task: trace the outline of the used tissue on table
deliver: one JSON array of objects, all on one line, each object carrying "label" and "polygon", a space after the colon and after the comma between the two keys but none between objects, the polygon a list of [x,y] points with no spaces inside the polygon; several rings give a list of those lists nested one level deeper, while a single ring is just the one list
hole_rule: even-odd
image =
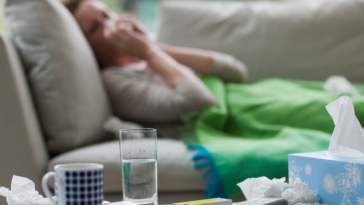
[{"label": "used tissue on table", "polygon": [[361,126],[355,115],[354,108],[352,103],[349,97],[343,96],[325,107],[333,119],[335,127],[330,143],[329,150],[327,151],[296,154],[291,154],[288,156],[289,162],[289,183],[292,184],[296,178],[300,178],[304,182],[308,184],[311,190],[316,191],[322,203],[346,205],[344,204],[357,205],[364,205],[364,185],[361,184],[364,182],[364,176],[362,173],[364,169],[364,134]]},{"label": "used tissue on table", "polygon": [[52,205],[49,199],[42,196],[35,190],[35,186],[34,182],[27,178],[14,175],[12,179],[11,186],[11,190],[8,189],[4,187],[0,187],[0,195],[6,197],[6,198],[8,205]]},{"label": "used tissue on table", "polygon": [[257,178],[249,178],[242,182],[236,185],[238,185],[239,186],[243,193],[246,199],[248,200],[256,198],[269,197],[281,197],[282,193],[286,190],[290,188],[292,188],[292,186],[285,182],[286,178],[276,179],[271,180],[266,177],[261,177]]},{"label": "used tissue on table", "polygon": [[283,198],[289,203],[287,204],[300,203],[315,203],[319,201],[319,199],[315,197],[315,196],[317,192],[310,190],[308,185],[300,180],[300,178],[296,178],[294,184],[293,188],[290,188],[286,190],[282,193],[282,198]]},{"label": "used tissue on table", "polygon": [[273,197],[282,197],[290,203],[314,203],[319,201],[315,196],[316,192],[309,190],[308,184],[303,183],[298,177],[295,181],[293,186],[285,182],[286,179],[284,177],[280,179],[275,179],[271,180],[266,177],[261,177],[257,178],[249,178],[242,182],[237,184],[241,189],[246,199],[249,200],[256,198]]}]

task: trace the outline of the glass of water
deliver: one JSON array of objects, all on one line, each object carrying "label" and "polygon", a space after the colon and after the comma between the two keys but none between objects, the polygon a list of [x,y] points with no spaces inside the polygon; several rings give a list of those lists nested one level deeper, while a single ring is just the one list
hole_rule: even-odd
[{"label": "glass of water", "polygon": [[140,204],[151,204],[158,205],[157,182],[157,133],[156,129],[150,128],[144,128],[142,129],[130,129],[120,130],[120,143],[121,163],[122,175],[123,193],[124,201],[131,201]]}]

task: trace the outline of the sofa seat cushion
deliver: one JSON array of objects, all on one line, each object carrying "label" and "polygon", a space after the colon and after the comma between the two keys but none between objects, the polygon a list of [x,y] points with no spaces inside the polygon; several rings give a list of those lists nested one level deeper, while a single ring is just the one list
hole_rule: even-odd
[{"label": "sofa seat cushion", "polygon": [[[193,167],[192,157],[195,152],[187,149],[185,145],[180,140],[166,139],[158,139],[158,191],[202,191],[207,184],[207,181],[201,181],[200,178],[205,170],[195,170]],[[105,193],[122,192],[122,186],[119,141],[115,140],[81,148],[59,155],[51,160],[48,166],[48,170],[53,170],[53,167],[57,164],[91,162],[104,164],[104,187]]]}]

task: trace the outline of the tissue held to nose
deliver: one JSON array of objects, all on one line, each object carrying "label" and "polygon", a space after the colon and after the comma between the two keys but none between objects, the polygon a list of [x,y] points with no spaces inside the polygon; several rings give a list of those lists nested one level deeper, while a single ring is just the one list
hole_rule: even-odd
[{"label": "tissue held to nose", "polygon": [[129,31],[133,31],[134,29],[133,25],[131,23],[123,22],[117,22],[113,20],[109,20],[106,22],[106,26],[110,28],[115,29],[117,27],[123,28]]},{"label": "tissue held to nose", "polygon": [[11,186],[11,190],[8,190],[10,189],[4,187],[0,187],[0,195],[6,197],[6,198],[8,205],[51,205],[51,203],[49,199],[42,196],[35,190],[35,186],[34,182],[27,178],[14,175],[12,179]]}]

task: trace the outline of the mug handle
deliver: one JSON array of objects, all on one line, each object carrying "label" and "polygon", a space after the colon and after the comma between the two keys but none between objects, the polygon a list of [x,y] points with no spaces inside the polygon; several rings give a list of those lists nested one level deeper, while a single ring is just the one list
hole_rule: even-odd
[{"label": "mug handle", "polygon": [[52,195],[49,189],[48,185],[48,181],[50,177],[54,177],[56,178],[57,176],[55,172],[49,172],[45,174],[42,179],[42,186],[43,190],[45,193],[45,194],[49,199],[53,205],[57,205],[55,201],[53,200]]}]

